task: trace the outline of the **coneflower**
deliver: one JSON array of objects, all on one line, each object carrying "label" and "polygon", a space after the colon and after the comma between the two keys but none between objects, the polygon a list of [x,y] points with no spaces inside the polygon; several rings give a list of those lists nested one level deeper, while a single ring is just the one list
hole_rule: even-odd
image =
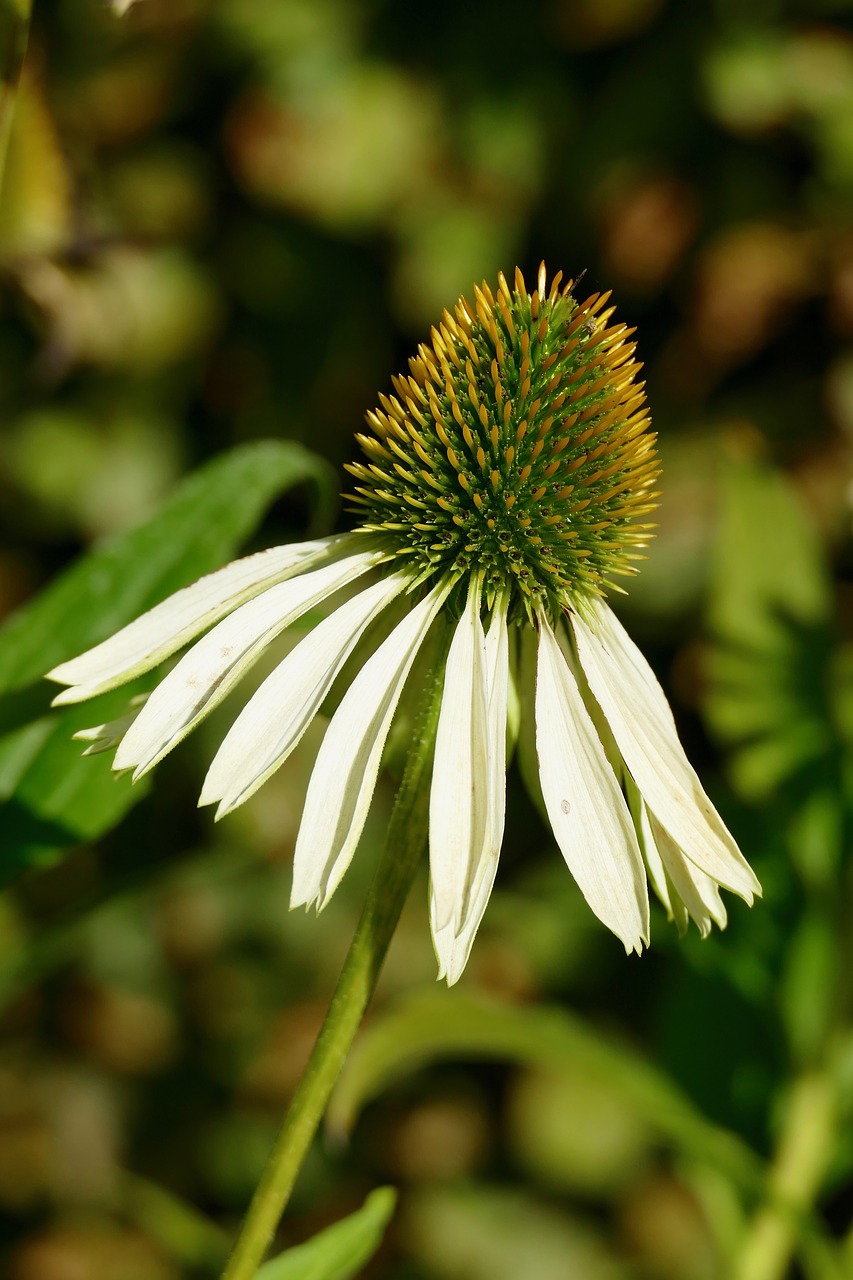
[{"label": "coneflower", "polygon": [[492,889],[504,830],[508,705],[518,682],[519,652],[536,645],[535,730],[542,795],[558,846],[592,910],[630,951],[640,951],[650,935],[647,877],[681,929],[692,916],[703,934],[727,921],[721,886],[750,901],[760,886],[687,761],[662,687],[604,599],[616,576],[633,573],[650,533],[658,466],[631,330],[614,321],[608,293],[577,301],[558,273],[548,287],[544,267],[532,294],[517,270],[512,288],[502,274],[494,293],[485,282],[444,317],[367,420],[369,431],[357,437],[367,460],[350,466],[359,525],[351,534],[269,550],[240,560],[178,592],[100,645],[50,672],[50,678],[69,686],[55,701],[76,702],[115,687],[156,666],[203,632],[142,705],[121,722],[85,731],[92,751],[117,746],[114,767],[142,776],[198,724],[286,627],[343,591],[347,596],[297,644],[250,698],[221,744],[203,784],[200,804],[215,804],[220,817],[244,802],[290,755],[355,650],[390,616],[395,620],[353,677],[329,723],[311,777],[295,850],[292,905],[325,905],[353,856],[364,825],[392,721],[418,654],[431,634],[450,628],[433,767],[429,822],[431,927],[442,977],[453,984],[463,970]]}]

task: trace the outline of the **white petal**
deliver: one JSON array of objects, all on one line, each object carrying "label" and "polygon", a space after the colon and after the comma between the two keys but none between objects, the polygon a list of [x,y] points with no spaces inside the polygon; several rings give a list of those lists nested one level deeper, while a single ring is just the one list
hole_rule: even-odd
[{"label": "white petal", "polygon": [[119,744],[140,713],[141,706],[146,701],[146,695],[141,695],[131,700],[131,710],[121,716],[97,726],[79,730],[72,735],[73,739],[89,743],[82,753],[83,757],[100,754],[113,749]]},{"label": "white petal", "polygon": [[520,709],[520,718],[516,757],[521,777],[528,796],[543,820],[547,822],[547,813],[541,789],[536,743],[535,708],[538,641],[537,634],[532,627],[526,626],[519,629],[519,658],[517,672]]},{"label": "white petal", "polygon": [[434,879],[431,886],[430,907],[433,940],[439,963],[439,978],[452,985],[459,979],[467,962],[473,942],[490,897],[497,870],[505,823],[507,711],[509,680],[508,644],[506,604],[501,599],[496,607],[484,647],[488,699],[487,714],[487,768],[489,821],[483,845],[473,865],[466,908],[458,925],[451,921],[442,926]]},{"label": "white petal", "polygon": [[[505,600],[498,600],[484,644],[485,678],[488,699],[487,716],[487,787],[489,818],[482,848],[471,862],[465,908],[457,922],[452,919],[442,924],[441,908],[435,888],[435,873],[430,888],[430,915],[435,953],[438,957],[438,977],[447,979],[448,988],[460,980],[491,894],[501,850],[506,811],[506,728],[508,687],[510,680]],[[430,861],[432,861],[432,831],[430,831]]]},{"label": "white petal", "polygon": [[648,811],[632,780],[628,774],[627,783],[628,803],[646,865],[649,880],[655,893],[666,910],[668,919],[675,921],[681,935],[685,931],[687,923],[687,913],[674,894],[670,893],[670,885],[651,828]]},{"label": "white petal", "polygon": [[324,619],[295,647],[256,691],[225,737],[208,771],[198,804],[203,805],[220,801],[217,819],[244,802],[277,770],[300,740],[353,649],[372,620],[403,590],[409,580],[402,575],[395,575],[363,590]]},{"label": "white petal", "polygon": [[434,929],[440,930],[449,924],[457,931],[467,912],[474,871],[489,834],[492,807],[489,794],[487,697],[488,693],[485,660],[485,639],[479,613],[479,592],[471,590],[466,608],[456,627],[447,658],[442,699],[437,731],[430,799],[429,838],[432,893],[435,906]]},{"label": "white petal", "polygon": [[475,937],[491,895],[498,864],[498,856],[496,854],[482,862],[470,899],[468,913],[459,930],[450,923],[443,928],[435,928],[436,908],[434,894],[430,894],[430,909],[433,942],[439,964],[438,980],[446,980],[448,986],[454,985],[460,978],[468,961]]},{"label": "white petal", "polygon": [[380,557],[374,552],[363,552],[276,584],[235,610],[192,647],[152,693],[146,705],[119,748],[115,762],[116,769],[135,768],[135,778],[145,773],[182,739],[221,701],[274,637],[310,609],[372,567]]},{"label": "white petal", "polygon": [[572,674],[546,619],[541,616],[536,696],[536,722],[540,777],[547,811],[559,847],[588,904],[603,923],[621,938],[627,951],[642,951],[642,944],[648,941],[649,911],[645,871],[628,809]]},{"label": "white petal", "polygon": [[316,901],[321,908],[330,897],[350,861],[361,834],[376,782],[383,748],[402,689],[418,651],[450,587],[446,586],[434,590],[403,619],[366,663],[350,686],[328,727],[311,776],[295,851],[291,907]]},{"label": "white petal", "polygon": [[605,604],[597,601],[591,608],[590,621],[573,614],[571,620],[584,673],[612,731],[625,762],[650,811],[687,858],[719,884],[735,892],[750,903],[761,886],[704,791],[680,744],[667,699],[643,655]]},{"label": "white petal", "polygon": [[506,752],[508,705],[510,680],[509,667],[509,644],[506,601],[501,599],[496,606],[485,642],[486,669],[488,693],[489,791],[491,806],[491,843],[497,856],[503,840],[505,821],[506,793]]},{"label": "white petal", "polygon": [[713,922],[723,929],[727,922],[727,913],[716,882],[688,860],[653,815],[649,814],[649,826],[673,893],[681,902],[689,915],[696,923],[702,937],[708,936]]},{"label": "white petal", "polygon": [[54,701],[57,705],[85,700],[122,684],[154,667],[238,605],[272,584],[325,559],[342,545],[344,539],[325,539],[272,548],[233,562],[173,594],[95,647],[53,669],[47,678],[72,687],[60,693]]}]

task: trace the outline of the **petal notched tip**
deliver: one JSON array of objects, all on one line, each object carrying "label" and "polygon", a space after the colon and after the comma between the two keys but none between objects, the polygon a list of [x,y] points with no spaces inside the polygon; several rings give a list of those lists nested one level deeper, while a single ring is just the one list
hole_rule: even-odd
[{"label": "petal notched tip", "polygon": [[411,609],[373,653],[350,685],[328,726],[310,778],[294,853],[293,882],[296,900],[328,900],[346,870],[358,844],[376,784],[381,757],[395,710],[414,660],[452,583],[445,581]]},{"label": "petal notched tip", "polygon": [[153,668],[237,606],[272,585],[337,555],[351,545],[342,539],[328,539],[276,547],[236,560],[174,593],[98,644],[53,668],[46,678],[71,687],[56,697],[57,705],[81,701],[112,689]]},{"label": "petal notched tip", "polygon": [[627,951],[640,950],[648,939],[650,923],[646,874],[633,823],[615,774],[576,681],[546,617],[541,616],[535,708],[540,780],[551,827],[566,862],[594,914],[623,941]]},{"label": "petal notched tip", "polygon": [[625,766],[655,822],[675,848],[695,869],[694,879],[701,876],[743,898],[749,904],[761,893],[761,885],[704,790],[682,747],[667,698],[645,658],[609,608],[599,600],[580,613],[569,615],[581,666],[593,696],[603,714]]}]

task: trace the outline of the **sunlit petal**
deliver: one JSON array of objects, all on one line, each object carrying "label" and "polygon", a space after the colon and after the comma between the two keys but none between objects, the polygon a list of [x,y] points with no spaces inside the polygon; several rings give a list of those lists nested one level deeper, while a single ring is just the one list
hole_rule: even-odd
[{"label": "sunlit petal", "polygon": [[430,870],[435,911],[434,928],[441,929],[449,923],[457,930],[466,914],[474,870],[488,838],[492,807],[489,794],[489,752],[487,708],[488,693],[485,657],[485,639],[480,618],[479,590],[471,589],[465,610],[455,629],[446,664],[440,714],[437,729],[430,801]]},{"label": "sunlit petal", "polygon": [[713,922],[723,929],[727,922],[727,913],[716,882],[688,859],[684,855],[653,815],[649,813],[648,818],[650,831],[667,876],[674,917],[678,920],[679,913],[675,903],[680,901],[683,910],[695,921],[702,937],[709,936]]},{"label": "sunlit petal", "polygon": [[497,854],[483,859],[478,877],[470,895],[468,913],[458,930],[450,922],[443,928],[436,928],[434,922],[437,914],[434,894],[430,892],[430,909],[433,943],[439,965],[438,979],[447,981],[448,986],[454,985],[459,979],[467,964],[475,938],[490,898],[498,865]]},{"label": "sunlit petal", "polygon": [[508,707],[510,680],[509,661],[509,642],[507,620],[507,600],[501,596],[496,604],[485,642],[485,653],[488,694],[488,746],[489,792],[491,812],[489,840],[496,858],[503,840],[506,804],[506,752]]},{"label": "sunlit petal", "polygon": [[680,744],[668,702],[648,663],[607,606],[600,601],[590,606],[588,617],[571,616],[580,662],[593,694],[604,713],[625,762],[650,811],[678,848],[698,867],[717,882],[751,902],[754,894],[760,894],[760,885],[704,791]]},{"label": "sunlit petal", "polygon": [[114,762],[117,769],[135,768],[135,777],[141,776],[179,742],[224,698],[273,638],[310,609],[367,571],[378,561],[375,553],[363,552],[276,584],[235,610],[192,647],[152,693],[144,709],[122,742]]},{"label": "sunlit petal", "polygon": [[369,624],[405,588],[407,579],[397,574],[359,592],[320,623],[287,656],[255,692],[227,734],[211,764],[198,804],[220,802],[217,818],[222,816],[247,800],[290,754],[315,716],[334,681]]},{"label": "sunlit petal", "polygon": [[101,754],[117,747],[138,716],[148,695],[140,695],[130,701],[130,710],[121,716],[99,725],[79,730],[72,735],[74,740],[88,743],[81,755],[86,756]]},{"label": "sunlit petal", "polygon": [[688,917],[685,908],[676,895],[671,890],[664,866],[652,833],[647,809],[629,775],[627,782],[627,798],[652,889],[666,910],[668,919],[675,922],[681,935],[686,929]]},{"label": "sunlit petal", "polygon": [[451,921],[443,926],[438,924],[439,912],[433,881],[430,898],[430,911],[434,946],[439,963],[439,976],[452,985],[459,979],[467,963],[474,940],[490,897],[497,870],[505,823],[507,710],[509,686],[509,661],[506,599],[500,598],[496,604],[484,648],[488,696],[487,717],[488,734],[487,767],[489,809],[489,822],[482,849],[472,868],[466,908],[457,926]]},{"label": "sunlit petal", "polygon": [[574,679],[546,618],[541,615],[536,695],[536,723],[540,778],[549,819],[562,854],[592,910],[623,942],[627,951],[639,951],[648,940],[649,914],[646,877],[630,814]]},{"label": "sunlit petal", "polygon": [[48,679],[71,686],[53,700],[57,704],[81,701],[116,687],[153,668],[233,609],[269,586],[324,560],[340,546],[343,540],[326,539],[272,548],[236,561],[173,594],[97,646],[54,668],[48,675]]},{"label": "sunlit petal", "polygon": [[409,612],[367,662],[349,688],[328,727],[311,776],[294,857],[292,906],[315,902],[322,907],[333,892],[350,861],[361,834],[375,786],[385,740],[404,685],[418,651],[450,587],[446,586],[434,590]]}]

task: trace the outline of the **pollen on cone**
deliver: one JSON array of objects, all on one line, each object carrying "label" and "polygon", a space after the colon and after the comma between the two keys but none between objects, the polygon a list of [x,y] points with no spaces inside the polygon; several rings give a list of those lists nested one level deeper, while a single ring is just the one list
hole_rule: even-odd
[{"label": "pollen on cone", "polygon": [[608,293],[594,293],[579,303],[558,274],[549,286],[543,264],[531,295],[518,268],[512,288],[501,273],[495,291],[485,282],[474,288],[474,303],[461,297],[410,361],[410,375],[394,377],[395,398],[380,397],[380,408],[366,415],[369,432],[358,437],[368,461],[348,466],[358,483],[353,499],[365,530],[384,536],[390,552],[405,558],[426,578],[438,573],[458,577],[476,565],[488,590],[504,590],[529,613],[537,604],[601,594],[611,575],[633,573],[635,555],[648,541],[650,526],[637,520],[654,509],[658,466],[635,349],[628,326],[614,321]]}]

